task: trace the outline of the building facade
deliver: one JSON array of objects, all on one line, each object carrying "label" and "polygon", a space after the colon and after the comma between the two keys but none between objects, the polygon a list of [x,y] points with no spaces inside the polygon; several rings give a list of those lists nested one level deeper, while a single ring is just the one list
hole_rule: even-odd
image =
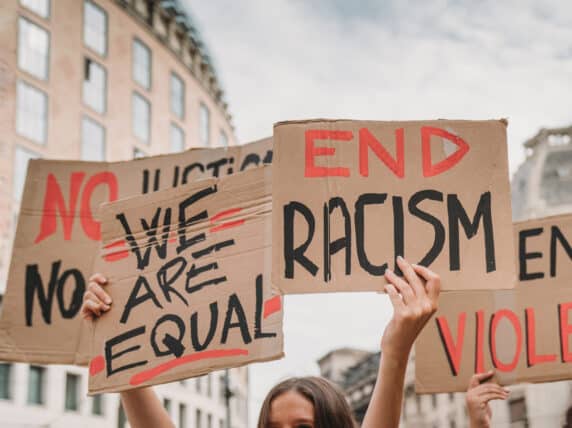
[{"label": "building facade", "polygon": [[[237,144],[221,84],[210,55],[188,7],[182,0],[1,0],[0,5],[0,214],[0,297],[5,287],[12,243],[29,158],[71,159],[116,161],[183,150],[190,147],[223,146]],[[126,425],[117,395],[86,398],[87,378],[84,369],[70,366],[40,366],[0,363],[0,426],[5,427],[122,427]],[[156,388],[179,428],[226,428],[225,372],[218,373]],[[230,400],[232,428],[247,427],[248,369],[230,370]]]}]

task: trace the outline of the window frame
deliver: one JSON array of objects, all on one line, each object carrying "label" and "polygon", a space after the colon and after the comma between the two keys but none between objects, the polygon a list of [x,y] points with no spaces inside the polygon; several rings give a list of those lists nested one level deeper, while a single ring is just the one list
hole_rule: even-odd
[{"label": "window frame", "polygon": [[[201,144],[201,147],[211,147],[211,135],[210,128],[211,122],[210,111],[208,107],[205,103],[201,101],[199,108],[199,140]],[[206,112],[206,127],[206,141],[203,140],[203,112]]]},{"label": "window frame", "polygon": [[[86,161],[105,161],[107,157],[106,154],[107,154],[106,133],[106,128],[100,123],[89,116],[83,114],[81,121],[81,130],[80,155],[80,159]],[[84,123],[89,122],[94,125],[100,128],[102,132],[102,155],[101,159],[96,159],[88,158],[84,157]]]},{"label": "window frame", "polygon": [[[186,102],[186,87],[185,82],[182,77],[175,72],[171,70],[170,79],[170,107],[171,113],[175,115],[178,119],[184,120],[186,112],[185,104]],[[174,94],[173,88],[173,84],[174,80],[180,82],[181,86],[181,94],[180,107],[181,111],[179,115],[173,107],[174,101],[173,93]]]},{"label": "window frame", "polygon": [[[106,10],[101,6],[97,3],[91,0],[83,0],[82,27],[82,40],[83,46],[93,53],[97,55],[102,58],[107,58],[109,47],[109,16]],[[93,47],[88,44],[86,38],[86,14],[88,4],[100,11],[101,11],[105,18],[105,32],[104,49],[103,53],[99,52]]]},{"label": "window frame", "polygon": [[[82,89],[82,104],[98,114],[103,115],[107,112],[107,104],[108,96],[107,98],[108,84],[108,75],[106,67],[102,64],[86,55],[84,55],[84,71]],[[103,93],[102,110],[100,111],[91,105],[87,103],[85,96],[86,78],[86,63],[89,62],[100,68],[103,72],[104,79],[103,86]]]},{"label": "window frame", "polygon": [[[81,376],[75,373],[66,372],[65,382],[64,411],[66,412],[79,413],[81,405],[79,396],[79,392],[81,388]],[[68,389],[70,386],[70,380],[73,380],[73,390],[69,396],[70,390]],[[68,403],[68,398],[72,397],[70,401]]]},{"label": "window frame", "polygon": [[[104,394],[97,394],[92,397],[91,404],[91,415],[99,417],[101,417],[105,416]],[[99,403],[98,405],[99,409],[99,410],[96,411],[96,399]]]},{"label": "window frame", "polygon": [[[15,126],[16,134],[21,137],[37,145],[46,147],[49,132],[48,128],[49,124],[49,99],[48,94],[44,91],[22,79],[18,79],[16,83],[16,111],[15,117],[16,121]],[[20,132],[19,121],[20,114],[19,89],[20,86],[26,87],[32,91],[41,94],[43,97],[44,103],[44,117],[43,134],[40,142],[29,135]]]},{"label": "window frame", "polygon": [[5,396],[0,395],[0,401],[10,401],[14,398],[13,395],[13,364],[8,362],[0,362],[0,367],[4,367],[5,373],[7,375],[3,379],[6,384],[0,387],[0,391],[3,391],[5,385],[5,389],[6,393]]},{"label": "window frame", "polygon": [[[169,147],[170,153],[179,153],[185,150],[186,146],[185,141],[186,136],[185,135],[185,131],[174,122],[170,122],[169,133]],[[181,137],[181,142],[182,144],[180,148],[175,148],[173,144],[174,140],[174,135],[177,134]]]},{"label": "window frame", "polygon": [[[147,147],[151,147],[152,133],[152,106],[150,101],[144,96],[137,91],[132,91],[132,133],[136,140],[140,143]],[[139,98],[145,102],[148,107],[147,137],[146,141],[140,138],[137,134],[135,130],[135,98]]]},{"label": "window frame", "polygon": [[[17,56],[16,60],[17,64],[17,69],[36,79],[40,81],[49,82],[50,71],[51,45],[51,34],[49,30],[36,22],[22,15],[18,15],[17,47]],[[20,56],[21,52],[20,45],[22,38],[22,29],[21,22],[26,21],[28,25],[31,25],[36,27],[43,31],[47,34],[47,49],[45,57],[45,76],[40,76],[22,67],[20,63]]]},{"label": "window frame", "polygon": [[47,13],[45,16],[38,13],[38,11],[29,6],[24,4],[25,3],[22,2],[26,0],[19,0],[19,5],[24,8],[24,9],[33,13],[37,16],[43,19],[49,20],[51,17],[51,0],[45,0],[47,4]]},{"label": "window frame", "polygon": [[[26,401],[27,405],[36,406],[45,406],[46,404],[45,384],[46,374],[46,368],[42,366],[36,365],[30,365],[28,371],[27,394],[27,399]],[[32,371],[37,369],[39,376],[39,402],[32,401],[30,393],[31,389],[31,375]]]},{"label": "window frame", "polygon": [[[151,92],[153,85],[152,86],[153,75],[153,54],[151,48],[144,42],[138,37],[133,37],[132,44],[132,55],[131,59],[132,65],[132,80],[139,86],[147,91]],[[149,61],[148,66],[148,86],[138,80],[136,76],[136,57],[135,53],[137,44],[139,44],[148,54]]]}]

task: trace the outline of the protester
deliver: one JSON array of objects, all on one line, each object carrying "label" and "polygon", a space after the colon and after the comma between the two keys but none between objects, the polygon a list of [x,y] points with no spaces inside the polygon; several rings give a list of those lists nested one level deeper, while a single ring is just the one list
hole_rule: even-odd
[{"label": "protester", "polygon": [[[385,277],[388,282],[385,288],[394,309],[393,317],[385,329],[381,342],[381,357],[377,379],[363,423],[362,428],[398,427],[402,405],[404,377],[410,351],[417,336],[436,309],[440,290],[440,277],[427,268],[411,264],[399,257],[397,263],[404,276],[400,277],[390,270],[386,270]],[[289,379],[275,386],[267,396],[262,406],[257,428],[346,428],[355,426],[350,409],[341,391],[325,379],[313,377]],[[121,392],[121,399],[132,428],[172,427],[173,424],[158,398],[150,387]],[[471,381],[467,402],[473,427],[484,427],[490,420],[489,400],[497,398],[506,398],[504,391],[494,384],[481,384],[493,375],[485,374],[474,377]],[[101,274],[91,276],[82,309],[83,316],[88,319],[95,319],[110,309],[112,304],[110,296],[102,288],[108,282]]]}]

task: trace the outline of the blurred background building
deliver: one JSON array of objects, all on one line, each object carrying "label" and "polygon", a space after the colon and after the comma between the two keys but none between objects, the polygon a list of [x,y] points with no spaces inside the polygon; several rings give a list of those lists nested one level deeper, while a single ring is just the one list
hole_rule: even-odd
[{"label": "blurred background building", "polygon": [[[513,176],[512,185],[513,219],[517,221],[572,212],[572,127],[540,130],[538,134],[524,143],[527,158]],[[535,385],[524,384],[511,387],[511,394],[506,402],[492,402],[493,427],[527,428],[572,427],[572,382],[556,382]],[[342,387],[358,421],[362,420],[372,393],[379,365],[380,353],[347,348],[330,351],[318,361],[321,375],[333,381]],[[414,390],[415,378],[415,356],[412,352],[406,372],[402,418],[400,425],[405,428],[459,428],[468,427],[464,393],[417,395]]]},{"label": "blurred background building", "polygon": [[[236,141],[224,93],[211,56],[187,5],[179,0],[1,0],[0,8],[0,297],[5,287],[12,242],[29,159],[41,157],[45,158],[117,161],[198,147],[234,145]],[[122,427],[126,425],[117,395],[108,395],[86,398],[87,377],[84,369],[70,366],[40,366],[0,363],[0,426],[5,427]],[[221,428],[227,426],[226,398],[227,392],[225,372],[157,388],[178,428]],[[232,428],[247,427],[248,369],[230,370],[229,383],[233,394],[230,400]]]}]

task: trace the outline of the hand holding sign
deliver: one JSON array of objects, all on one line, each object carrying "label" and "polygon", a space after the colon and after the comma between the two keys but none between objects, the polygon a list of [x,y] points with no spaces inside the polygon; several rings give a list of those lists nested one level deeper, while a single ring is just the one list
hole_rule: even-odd
[{"label": "hand holding sign", "polygon": [[488,428],[491,426],[492,412],[489,402],[493,400],[505,400],[509,395],[509,391],[497,384],[490,382],[494,375],[494,370],[488,372],[474,375],[470,381],[466,396],[466,402],[471,428]]},{"label": "hand holding sign", "polygon": [[107,284],[107,280],[102,274],[95,274],[90,277],[87,290],[83,297],[83,304],[81,310],[82,317],[85,319],[92,320],[100,316],[109,310],[112,301],[109,295],[101,288]]},{"label": "hand holding sign", "polygon": [[404,279],[400,278],[391,270],[386,270],[385,275],[388,283],[385,287],[393,306],[394,314],[383,335],[381,347],[384,355],[397,361],[407,361],[409,353],[417,336],[430,318],[437,309],[437,303],[440,290],[440,277],[429,269],[421,266],[409,264],[404,258],[398,257],[397,262],[404,275]]}]

